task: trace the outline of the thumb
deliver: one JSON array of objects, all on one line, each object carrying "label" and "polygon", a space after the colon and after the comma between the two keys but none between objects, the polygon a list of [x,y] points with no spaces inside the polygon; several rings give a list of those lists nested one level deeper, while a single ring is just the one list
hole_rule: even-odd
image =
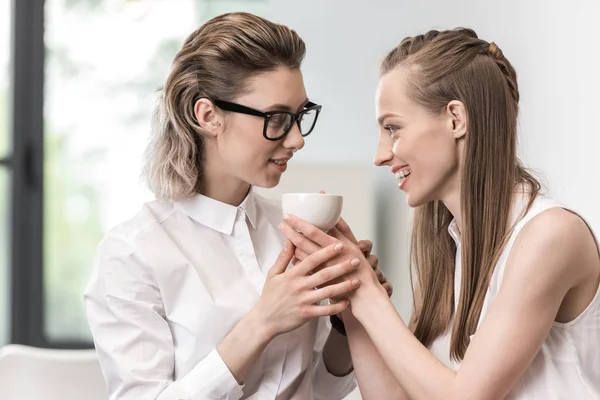
[{"label": "thumb", "polygon": [[336,227],[340,232],[343,235],[353,243],[357,245],[358,241],[347,223],[343,218],[340,218],[340,219],[336,225]]},{"label": "thumb", "polygon": [[267,279],[285,272],[293,257],[295,252],[295,246],[287,238],[285,241],[284,248],[281,252],[274,264],[268,272]]}]

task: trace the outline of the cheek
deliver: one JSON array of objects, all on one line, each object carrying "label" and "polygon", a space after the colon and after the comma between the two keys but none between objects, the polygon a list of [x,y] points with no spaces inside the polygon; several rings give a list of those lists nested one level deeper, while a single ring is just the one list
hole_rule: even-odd
[{"label": "cheek", "polygon": [[456,155],[456,149],[454,143],[441,140],[435,143],[430,143],[431,147],[421,150],[422,157],[419,161],[419,175],[423,175],[432,191],[439,187],[444,186],[447,182],[457,170],[458,164],[458,159]]},{"label": "cheek", "polygon": [[435,181],[445,178],[449,173],[455,169],[458,164],[458,160],[455,141],[451,137],[447,138],[444,134],[434,131],[423,131],[406,140],[404,145],[399,145],[407,163],[414,169],[417,175],[429,181]]},{"label": "cheek", "polygon": [[232,129],[221,143],[221,151],[226,154],[229,165],[235,164],[239,168],[254,168],[258,165],[265,164],[272,155],[274,150],[278,144],[267,140],[263,137],[261,129],[262,125],[258,126],[249,126],[241,126],[236,129]]},{"label": "cheek", "polygon": [[[232,145],[228,152],[228,158],[241,169],[253,170],[267,163],[268,160],[272,154],[270,148],[259,141],[255,140],[248,141],[244,140],[240,140],[233,144]],[[263,137],[259,138],[266,141]]]}]

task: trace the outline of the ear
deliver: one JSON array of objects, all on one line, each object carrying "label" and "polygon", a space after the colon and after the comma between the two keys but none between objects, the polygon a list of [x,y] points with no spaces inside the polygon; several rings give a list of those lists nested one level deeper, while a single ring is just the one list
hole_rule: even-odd
[{"label": "ear", "polygon": [[453,100],[448,103],[446,110],[447,115],[448,119],[448,126],[453,135],[455,139],[459,139],[465,136],[467,132],[468,122],[468,118],[465,106],[461,101]]},{"label": "ear", "polygon": [[198,123],[209,136],[217,136],[223,129],[224,121],[222,115],[217,110],[214,104],[208,98],[202,98],[197,100],[194,106],[194,112]]}]

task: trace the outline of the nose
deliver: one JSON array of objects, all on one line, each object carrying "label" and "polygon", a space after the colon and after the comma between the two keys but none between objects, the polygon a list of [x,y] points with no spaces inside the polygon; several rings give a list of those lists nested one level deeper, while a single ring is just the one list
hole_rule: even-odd
[{"label": "nose", "polygon": [[289,133],[285,137],[283,141],[283,147],[288,149],[291,148],[297,150],[299,150],[303,148],[305,144],[305,140],[300,131],[298,124],[294,123]]},{"label": "nose", "polygon": [[389,137],[381,135],[379,139],[375,156],[373,161],[376,166],[381,166],[390,165],[394,155],[392,149],[393,145],[392,141]]}]

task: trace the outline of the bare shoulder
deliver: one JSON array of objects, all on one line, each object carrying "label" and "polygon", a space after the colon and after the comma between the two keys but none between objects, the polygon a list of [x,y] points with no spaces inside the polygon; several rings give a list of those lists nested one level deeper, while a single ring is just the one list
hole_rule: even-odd
[{"label": "bare shoulder", "polygon": [[[523,227],[516,240],[509,259],[509,264],[519,264],[519,268],[512,267],[514,273],[533,273],[539,276],[546,276],[550,279],[557,279],[570,286],[575,285],[583,279],[592,278],[598,274],[599,257],[595,238],[585,221],[578,215],[568,210],[561,208],[551,208],[536,216]],[[530,271],[515,271],[521,270],[521,266]]]},{"label": "bare shoulder", "polygon": [[577,214],[564,208],[554,207],[542,212],[538,215],[531,219],[531,221],[524,226],[520,236],[524,237],[533,236],[539,237],[540,235],[545,238],[550,240],[581,239],[593,239],[591,232],[583,219]]}]

